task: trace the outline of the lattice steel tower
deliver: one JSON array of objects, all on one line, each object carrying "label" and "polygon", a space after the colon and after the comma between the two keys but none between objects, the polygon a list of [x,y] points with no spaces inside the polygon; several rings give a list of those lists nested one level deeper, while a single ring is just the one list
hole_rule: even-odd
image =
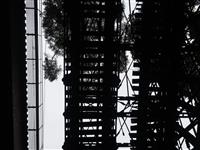
[{"label": "lattice steel tower", "polygon": [[69,22],[66,22],[69,28],[67,30],[68,38],[66,42],[69,43],[65,53],[65,71],[63,81],[65,85],[65,91],[66,95],[65,99],[66,109],[64,114],[66,122],[65,123],[65,143],[63,147],[64,149],[85,150],[116,149],[115,130],[116,107],[117,99],[117,94],[116,81],[118,78],[117,65],[119,36],[118,32],[119,24],[116,14],[117,11],[120,7],[120,0],[114,0],[106,1],[98,0],[93,1],[76,1],[66,4],[66,15],[68,15]]},{"label": "lattice steel tower", "polygon": [[[129,16],[125,16],[126,22],[122,21],[123,8],[122,1],[118,0],[85,0],[75,1],[69,2],[65,2],[65,33],[64,76],[63,80],[65,87],[65,142],[63,146],[63,150],[115,150],[124,147],[134,150],[180,150],[184,149],[191,150],[200,150],[200,131],[199,127],[200,119],[200,96],[199,92],[200,78],[200,68],[199,35],[200,31],[199,27],[200,5],[198,0],[191,1],[187,0],[182,1],[174,0],[163,1],[161,0],[147,0],[149,1],[138,0],[134,1],[134,9],[130,9],[132,2],[128,0],[129,6]],[[120,67],[119,62],[121,54],[128,51],[134,56],[123,74],[120,78]],[[127,142],[120,142],[120,134],[125,135],[125,128],[127,131]],[[125,95],[120,95],[120,89],[124,83],[127,91]]]}]

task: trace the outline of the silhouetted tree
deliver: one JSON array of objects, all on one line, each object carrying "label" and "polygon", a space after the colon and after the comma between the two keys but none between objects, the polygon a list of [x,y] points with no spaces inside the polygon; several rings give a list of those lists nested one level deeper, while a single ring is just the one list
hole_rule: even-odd
[{"label": "silhouetted tree", "polygon": [[63,8],[62,9],[64,0],[45,0],[43,4],[44,4],[43,21],[43,26],[45,35],[45,39],[46,39],[49,45],[49,47],[53,52],[54,53],[52,57],[49,55],[45,55],[44,66],[45,75],[44,78],[50,80],[48,81],[53,81],[57,79],[59,74],[61,71],[61,67],[57,65],[57,57],[59,56],[63,56],[64,48],[64,28],[63,23],[64,19]]},{"label": "silhouetted tree", "polygon": [[183,59],[184,69],[186,80],[186,85],[184,86],[188,86],[190,91],[191,91],[192,96],[200,98],[200,94],[199,90],[200,86],[200,1],[198,0],[193,0],[188,3],[187,4],[187,10],[185,14],[186,21],[185,30],[185,40],[186,38],[185,44],[183,48],[184,53],[183,55]]},{"label": "silhouetted tree", "polygon": [[45,0],[43,4],[44,4],[43,21],[43,26],[45,34],[45,37],[50,46],[50,49],[55,53],[53,54],[61,56],[63,55],[64,43],[64,25],[63,27],[64,20],[63,5],[63,0]]},{"label": "silhouetted tree", "polygon": [[56,59],[53,58],[55,57],[49,58],[51,57],[46,54],[45,56],[44,65],[45,63],[44,68],[45,74],[44,78],[50,80],[48,81],[53,81],[57,79],[59,74],[61,71],[61,67],[57,65],[57,63]]}]

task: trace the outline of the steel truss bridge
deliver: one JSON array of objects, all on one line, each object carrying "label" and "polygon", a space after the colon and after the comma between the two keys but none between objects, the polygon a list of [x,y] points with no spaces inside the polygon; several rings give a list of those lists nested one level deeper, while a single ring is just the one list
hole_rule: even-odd
[{"label": "steel truss bridge", "polygon": [[[200,92],[198,88],[200,87],[200,63],[199,59],[200,55],[200,46],[198,43],[199,34],[192,36],[193,29],[187,21],[193,18],[193,25],[199,24],[199,20],[194,18],[199,18],[199,1],[194,1],[187,0],[183,1],[173,0],[164,1],[158,0],[136,0],[133,7],[131,1],[127,1],[129,5],[129,15],[126,17],[121,0],[76,0],[69,2],[65,2],[65,36],[64,73],[63,82],[65,86],[65,112],[63,113],[65,120],[65,142],[63,145],[63,150],[116,150],[122,147],[134,150],[145,150],[149,149],[156,150],[200,150]],[[133,56],[129,61],[123,73],[120,73],[120,65],[121,55],[129,52]],[[200,30],[196,25],[196,31]]]}]

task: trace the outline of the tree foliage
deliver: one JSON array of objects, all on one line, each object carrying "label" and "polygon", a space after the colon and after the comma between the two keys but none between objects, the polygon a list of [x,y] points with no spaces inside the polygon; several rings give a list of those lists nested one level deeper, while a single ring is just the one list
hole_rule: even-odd
[{"label": "tree foliage", "polygon": [[45,35],[45,39],[46,39],[49,45],[49,47],[53,52],[54,53],[52,57],[49,55],[45,55],[44,66],[43,65],[45,74],[44,78],[47,79],[52,82],[53,81],[57,79],[60,72],[61,72],[61,68],[57,63],[57,56],[63,56],[64,50],[64,30],[63,23],[64,19],[63,10],[63,0],[45,0],[43,4],[44,5],[43,18],[43,26]]},{"label": "tree foliage", "polygon": [[50,48],[54,53],[56,55],[63,55],[64,43],[64,29],[63,25],[64,19],[63,10],[62,6],[63,0],[45,0],[43,4],[44,4],[43,20],[43,25],[45,36],[46,39],[50,46]]},{"label": "tree foliage", "polygon": [[57,79],[59,74],[61,71],[61,66],[58,66],[56,58],[55,60],[54,57],[50,58],[51,57],[46,54],[45,56],[44,65],[44,70],[45,74],[44,78],[47,79],[52,82],[53,81]]}]

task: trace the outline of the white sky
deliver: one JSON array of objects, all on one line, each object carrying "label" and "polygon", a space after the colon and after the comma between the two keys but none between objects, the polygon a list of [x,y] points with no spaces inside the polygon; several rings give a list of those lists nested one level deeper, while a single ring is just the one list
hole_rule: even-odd
[{"label": "white sky", "polygon": [[[45,80],[45,99],[44,106],[45,104],[44,115],[44,146],[45,150],[48,149],[61,149],[62,146],[64,142],[64,118],[62,114],[63,114],[64,110],[64,88],[63,84],[61,80],[63,76],[63,74],[61,73],[56,81],[52,82],[50,82],[47,80]],[[62,66],[63,64],[63,59],[62,57],[58,59],[58,64]],[[51,53],[51,52],[46,45],[46,51],[47,53]]]},{"label": "white sky", "polygon": [[45,148],[61,148],[64,142],[63,137],[64,139],[64,118],[62,114],[64,111],[64,88],[60,78],[56,81],[51,83],[51,82],[46,81],[45,84],[46,89],[44,90],[46,91],[45,98],[45,108],[44,113],[45,111],[44,122],[44,144]]}]

